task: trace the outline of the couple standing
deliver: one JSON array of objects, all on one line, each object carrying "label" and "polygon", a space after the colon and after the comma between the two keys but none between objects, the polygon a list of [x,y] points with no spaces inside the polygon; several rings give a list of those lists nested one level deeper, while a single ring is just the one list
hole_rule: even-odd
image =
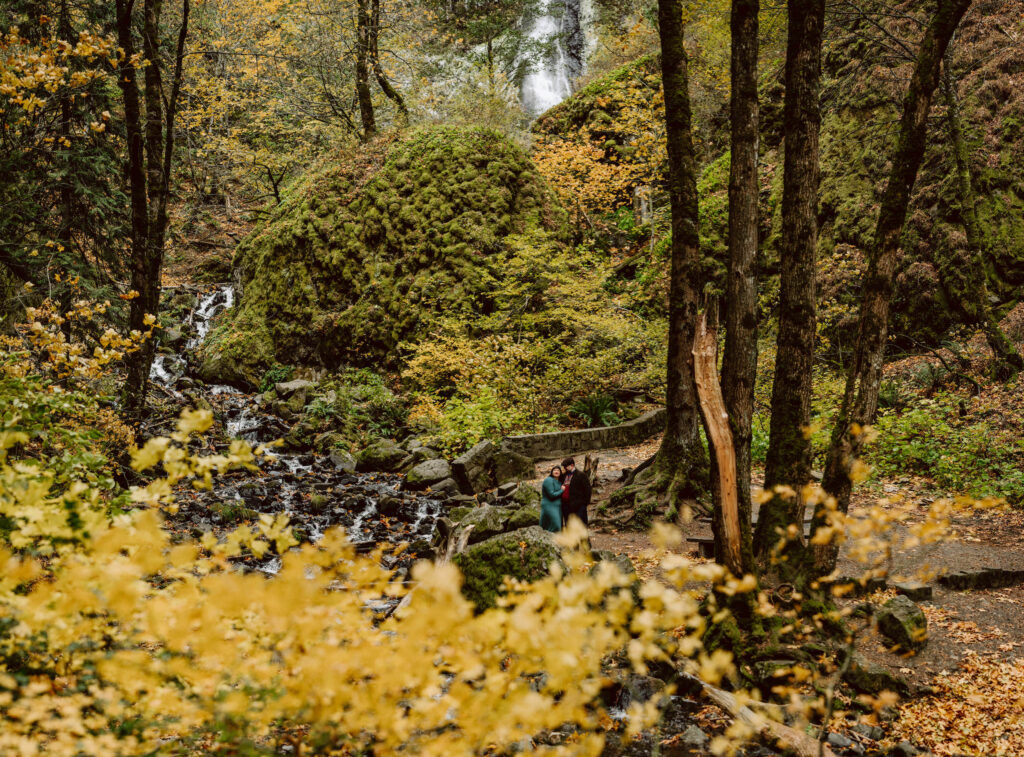
[{"label": "couple standing", "polygon": [[589,520],[587,511],[591,498],[591,484],[585,472],[576,468],[572,457],[563,460],[562,465],[551,468],[550,475],[543,481],[540,525],[546,530],[552,532],[560,531],[568,522],[569,517],[575,515],[587,526]]}]

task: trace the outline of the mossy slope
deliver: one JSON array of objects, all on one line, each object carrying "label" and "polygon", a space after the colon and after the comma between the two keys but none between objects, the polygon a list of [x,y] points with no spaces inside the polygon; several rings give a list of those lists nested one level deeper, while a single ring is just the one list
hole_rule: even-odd
[{"label": "mossy slope", "polygon": [[538,233],[566,237],[566,215],[526,155],[499,134],[485,129],[421,128],[400,139],[379,142],[357,153],[327,161],[291,190],[270,219],[239,246],[235,260],[242,284],[241,301],[231,320],[214,331],[206,347],[203,373],[209,378],[251,383],[270,363],[375,365],[396,363],[396,345],[424,329],[432,316],[441,313],[471,316],[489,311],[493,260],[511,234]]}]

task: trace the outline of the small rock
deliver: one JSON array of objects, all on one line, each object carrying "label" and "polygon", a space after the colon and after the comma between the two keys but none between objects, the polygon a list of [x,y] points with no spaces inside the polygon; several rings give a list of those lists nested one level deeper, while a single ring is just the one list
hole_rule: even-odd
[{"label": "small rock", "polygon": [[893,584],[898,593],[903,595],[915,602],[930,600],[933,598],[933,589],[930,585],[916,581],[907,581]]},{"label": "small rock", "polygon": [[909,742],[904,741],[899,743],[891,750],[890,755],[893,757],[913,757],[916,755],[921,755],[926,753],[923,750],[919,749]]},{"label": "small rock", "polygon": [[858,723],[853,725],[851,730],[864,736],[874,741],[878,741],[882,739],[885,734],[883,730],[877,726],[870,725],[865,723]]},{"label": "small rock", "polygon": [[906,596],[901,595],[887,601],[876,617],[879,631],[904,651],[918,651],[927,644],[927,620],[922,610]]},{"label": "small rock", "polygon": [[690,725],[683,733],[679,740],[680,745],[688,747],[692,749],[705,749],[709,743],[709,738],[697,725]]},{"label": "small rock", "polygon": [[458,495],[458,484],[451,478],[447,478],[435,484],[431,487],[432,491],[438,494],[451,498]]},{"label": "small rock", "polygon": [[501,484],[497,490],[497,496],[500,500],[506,498],[512,495],[518,487],[518,483],[514,482],[508,482],[510,483]]},{"label": "small rock", "polygon": [[350,474],[356,472],[357,463],[355,457],[347,451],[339,449],[332,449],[329,455],[330,462],[334,465],[337,470]]},{"label": "small rock", "polygon": [[837,748],[844,749],[848,748],[853,745],[853,741],[844,735],[837,733],[829,733],[826,740],[829,745]]},{"label": "small rock", "polygon": [[357,470],[361,472],[393,472],[407,455],[393,440],[377,440],[356,455]]},{"label": "small rock", "polygon": [[403,488],[415,491],[421,491],[432,487],[436,484],[447,479],[451,479],[452,473],[451,467],[445,459],[432,459],[423,461],[410,470],[403,483]]}]

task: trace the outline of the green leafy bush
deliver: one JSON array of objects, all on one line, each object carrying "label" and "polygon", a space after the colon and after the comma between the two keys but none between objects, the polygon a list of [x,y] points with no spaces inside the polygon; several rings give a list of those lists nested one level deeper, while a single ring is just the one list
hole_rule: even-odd
[{"label": "green leafy bush", "polygon": [[617,403],[614,398],[606,394],[596,394],[577,399],[569,408],[569,413],[587,421],[589,427],[609,426],[616,425],[622,421],[617,413]]},{"label": "green leafy bush", "polygon": [[976,497],[1002,497],[1015,506],[1024,503],[1024,442],[1015,429],[1002,428],[987,420],[961,418],[953,395],[941,394],[932,399],[918,399],[907,411],[882,413],[877,422],[878,442],[869,452],[869,460],[880,475],[916,474],[932,478],[939,489],[953,493],[963,493]]}]

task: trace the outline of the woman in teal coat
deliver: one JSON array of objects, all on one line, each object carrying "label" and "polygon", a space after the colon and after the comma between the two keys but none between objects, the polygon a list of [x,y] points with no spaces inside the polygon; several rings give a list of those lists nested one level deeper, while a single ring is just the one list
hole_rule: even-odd
[{"label": "woman in teal coat", "polygon": [[549,476],[542,482],[542,494],[540,524],[547,532],[559,532],[562,526],[561,503],[561,496],[564,490],[560,482],[561,470],[560,466],[555,466],[551,471]]}]

